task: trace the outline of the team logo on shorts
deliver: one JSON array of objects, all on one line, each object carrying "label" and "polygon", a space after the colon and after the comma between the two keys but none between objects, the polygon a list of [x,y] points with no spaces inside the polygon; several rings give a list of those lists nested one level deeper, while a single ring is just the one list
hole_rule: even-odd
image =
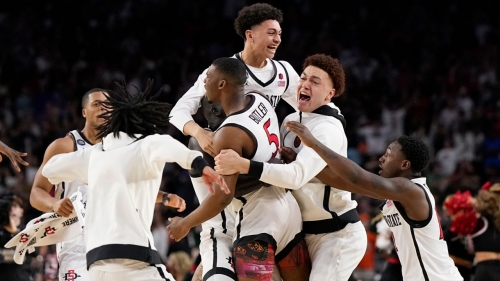
[{"label": "team logo on shorts", "polygon": [[85,143],[82,139],[78,139],[77,142],[79,145],[84,146],[85,144]]},{"label": "team logo on shorts", "polygon": [[297,136],[296,135],[294,142],[294,147],[297,148],[300,146],[301,142],[300,138]]},{"label": "team logo on shorts", "polygon": [[247,244],[248,248],[252,250],[252,251],[259,252],[263,252],[264,250],[264,249],[260,243],[256,242],[250,242],[248,243]]},{"label": "team logo on shorts", "polygon": [[70,281],[75,280],[79,277],[81,277],[81,275],[79,275],[73,270],[68,270],[68,272],[64,274],[64,280]]}]

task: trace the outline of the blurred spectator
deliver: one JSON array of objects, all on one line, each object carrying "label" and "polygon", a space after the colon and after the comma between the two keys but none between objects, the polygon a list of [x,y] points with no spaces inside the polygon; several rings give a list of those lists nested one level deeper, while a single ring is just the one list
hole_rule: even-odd
[{"label": "blurred spectator", "polygon": [[9,249],[2,247],[8,242],[20,231],[20,227],[23,217],[23,208],[22,201],[15,195],[9,192],[0,192],[0,245],[3,245],[0,249],[0,273],[2,280],[8,280],[25,281],[34,280],[39,272],[41,264],[37,259],[37,253],[27,254],[25,263],[21,265],[16,264],[13,259],[15,251],[14,247]]},{"label": "blurred spectator", "polygon": [[172,252],[169,256],[167,260],[166,265],[167,271],[171,273],[175,280],[182,281],[191,281],[186,278],[191,269],[192,263],[191,257],[184,251],[178,251],[176,252]]}]

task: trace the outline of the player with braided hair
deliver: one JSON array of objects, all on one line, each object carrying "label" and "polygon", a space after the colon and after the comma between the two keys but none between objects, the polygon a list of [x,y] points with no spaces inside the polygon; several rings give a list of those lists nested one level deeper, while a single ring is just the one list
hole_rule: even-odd
[{"label": "player with braided hair", "polygon": [[386,199],[381,208],[385,220],[391,229],[395,247],[402,265],[403,280],[464,280],[448,254],[448,249],[444,239],[438,215],[435,210],[435,200],[426,183],[426,179],[422,176],[422,172],[429,164],[429,151],[423,142],[413,137],[403,136],[389,145],[385,153],[379,160],[381,169],[378,176],[366,171],[347,158],[336,153],[318,141],[303,124],[291,121],[284,125],[299,137],[303,144],[313,149],[328,165],[328,173],[324,173],[318,177],[324,182],[355,193],[375,198]]},{"label": "player with braided hair", "polygon": [[165,163],[175,162],[185,169],[194,169],[200,174],[210,191],[214,192],[212,184],[216,184],[225,192],[230,193],[225,182],[212,168],[208,167],[200,152],[190,150],[171,136],[158,134],[167,126],[170,105],[156,100],[159,93],[151,94],[152,80],[149,80],[145,90],[134,96],[126,90],[125,83],[117,83],[118,90],[104,93],[107,100],[100,103],[105,111],[98,116],[104,120],[97,128],[97,136],[102,138],[102,142],[86,149],[54,156],[45,164],[42,173],[53,185],[63,181],[79,181],[88,184],[88,198],[84,229],[87,266],[91,280],[174,280],[166,270],[155,248],[150,228],[153,219],[154,207],[156,201]]}]

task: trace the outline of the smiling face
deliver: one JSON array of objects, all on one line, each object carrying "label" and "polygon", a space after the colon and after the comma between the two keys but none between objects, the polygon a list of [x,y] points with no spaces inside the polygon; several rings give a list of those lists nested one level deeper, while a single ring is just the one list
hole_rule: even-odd
[{"label": "smiling face", "polygon": [[246,40],[250,45],[253,52],[256,52],[267,58],[272,59],[275,55],[277,49],[281,42],[281,35],[282,31],[279,22],[275,20],[266,20],[259,24],[254,26],[246,32]]},{"label": "smiling face", "polygon": [[404,171],[410,168],[410,164],[402,152],[402,146],[397,142],[392,142],[388,147],[385,153],[379,160],[379,167],[382,169],[379,171],[379,175],[385,178],[391,178],[401,176]]},{"label": "smiling face", "polygon": [[101,114],[105,112],[102,103],[108,100],[102,91],[98,91],[89,94],[87,102],[85,106],[82,111],[82,115],[86,118],[86,122],[95,128],[103,123],[105,119],[97,117]]},{"label": "smiling face", "polygon": [[317,67],[311,65],[306,67],[300,77],[296,93],[298,102],[298,110],[305,112],[311,112],[323,105],[327,104],[335,94],[335,89],[333,89],[333,84],[327,72]]}]

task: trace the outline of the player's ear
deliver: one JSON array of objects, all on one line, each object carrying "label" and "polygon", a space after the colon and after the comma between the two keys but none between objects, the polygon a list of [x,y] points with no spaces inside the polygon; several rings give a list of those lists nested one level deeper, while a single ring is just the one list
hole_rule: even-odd
[{"label": "player's ear", "polygon": [[226,80],[221,80],[219,83],[219,89],[220,89],[224,88],[226,84]]},{"label": "player's ear", "polygon": [[85,117],[86,117],[86,109],[82,109],[82,116]]},{"label": "player's ear", "polygon": [[250,30],[246,30],[245,33],[246,40],[250,40],[248,39],[252,40],[253,39],[252,35],[252,31]]},{"label": "player's ear", "polygon": [[406,170],[411,168],[411,162],[407,160],[403,160],[402,165],[401,163],[401,168],[402,170]]},{"label": "player's ear", "polygon": [[332,98],[335,97],[336,90],[335,89],[331,89],[325,99],[325,101],[331,101]]}]

